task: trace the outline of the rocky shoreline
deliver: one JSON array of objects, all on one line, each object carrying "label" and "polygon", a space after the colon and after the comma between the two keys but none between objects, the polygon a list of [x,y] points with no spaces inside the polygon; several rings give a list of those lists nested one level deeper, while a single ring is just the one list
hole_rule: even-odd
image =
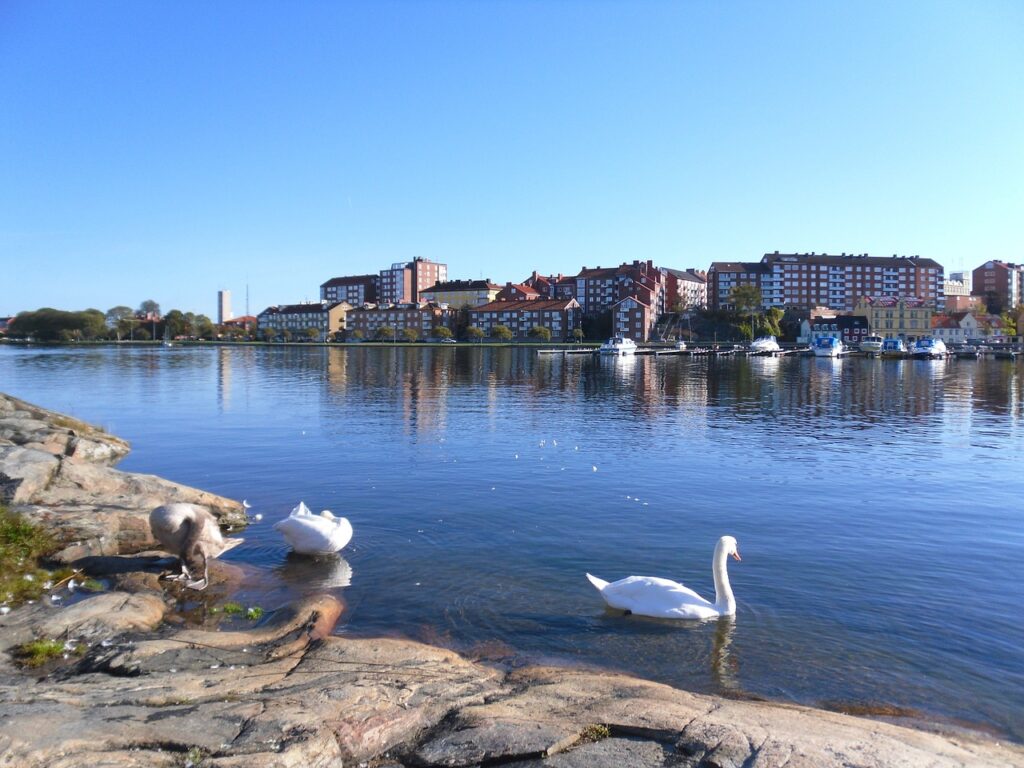
[{"label": "rocky shoreline", "polygon": [[[0,616],[0,767],[87,766],[365,766],[369,768],[502,766],[573,768],[672,766],[761,767],[896,766],[1024,766],[1024,748],[973,732],[937,733],[794,705],[725,699],[695,694],[618,674],[538,666],[508,671],[472,661],[448,650],[399,639],[349,639],[330,635],[344,607],[331,595],[318,595],[279,610],[255,628],[212,632],[171,623],[171,609],[181,596],[158,575],[170,562],[154,548],[147,521],[150,509],[172,500],[206,505],[225,526],[244,526],[245,512],[240,503],[155,477],[121,472],[111,466],[128,452],[128,444],[93,427],[0,394],[0,503],[50,530],[60,544],[54,560],[104,578],[111,588],[64,607],[44,600]],[[11,651],[39,636],[65,642],[68,656],[40,672],[20,668]],[[210,590],[228,595],[238,570],[218,562]]]}]

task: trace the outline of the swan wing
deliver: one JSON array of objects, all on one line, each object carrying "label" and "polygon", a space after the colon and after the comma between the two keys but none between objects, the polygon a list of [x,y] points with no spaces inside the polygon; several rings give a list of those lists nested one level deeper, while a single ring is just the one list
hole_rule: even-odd
[{"label": "swan wing", "polygon": [[319,516],[309,515],[293,515],[276,523],[274,527],[280,532],[296,552],[303,554],[322,554],[336,552],[344,547],[351,539],[353,532],[351,524],[344,517],[331,520]]},{"label": "swan wing", "polygon": [[600,591],[609,606],[621,610],[627,610],[635,614],[654,617],[699,619],[713,617],[719,614],[714,605],[687,587],[675,581],[658,577],[632,576],[609,584]]}]

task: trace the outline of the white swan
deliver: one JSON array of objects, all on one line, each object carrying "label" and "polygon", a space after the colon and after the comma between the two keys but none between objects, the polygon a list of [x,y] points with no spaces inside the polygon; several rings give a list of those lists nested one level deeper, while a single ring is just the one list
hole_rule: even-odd
[{"label": "white swan", "polygon": [[717,543],[713,557],[713,572],[715,588],[715,602],[711,603],[684,585],[667,579],[655,577],[633,576],[611,583],[607,582],[588,573],[587,578],[597,588],[608,605],[613,608],[648,617],[701,620],[733,615],[736,609],[736,605],[727,574],[727,555],[740,560],[736,539],[731,536],[722,536]]},{"label": "white swan", "polygon": [[[184,580],[186,587],[198,590],[205,589],[208,583],[208,559],[212,559],[242,543],[245,539],[239,538],[223,539],[216,518],[204,507],[187,503],[173,503],[155,508],[150,515],[149,521],[152,534],[167,551],[181,559],[182,573],[173,580]],[[196,578],[201,571],[202,577]]]},{"label": "white swan", "polygon": [[313,555],[334,553],[345,547],[352,538],[353,528],[346,518],[337,518],[329,511],[325,510],[318,515],[314,515],[302,501],[294,508],[288,517],[278,522],[274,526],[284,537],[296,553]]}]

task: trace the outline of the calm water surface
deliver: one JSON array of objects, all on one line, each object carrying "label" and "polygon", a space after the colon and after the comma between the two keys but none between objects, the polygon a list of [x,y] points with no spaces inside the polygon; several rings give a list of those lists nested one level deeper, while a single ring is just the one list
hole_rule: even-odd
[{"label": "calm water surface", "polygon": [[[264,515],[226,559],[248,562],[263,576],[245,597],[270,608],[306,591],[335,588],[349,607],[337,632],[356,635],[401,634],[493,658],[601,665],[703,692],[736,691],[812,704],[834,701],[902,705],[934,719],[975,723],[1024,740],[1024,364],[1005,361],[914,361],[649,357],[627,360],[536,356],[531,350],[443,348],[49,349],[0,347],[0,390],[102,425],[134,444],[122,470],[150,472],[249,502]],[[584,571],[612,580],[633,574],[673,577],[713,599],[710,563],[714,542],[725,533],[737,536],[744,561],[729,566],[739,608],[734,621],[689,624],[621,616],[606,610]],[[271,525],[299,501],[349,517],[356,535],[341,561],[291,557]]]}]

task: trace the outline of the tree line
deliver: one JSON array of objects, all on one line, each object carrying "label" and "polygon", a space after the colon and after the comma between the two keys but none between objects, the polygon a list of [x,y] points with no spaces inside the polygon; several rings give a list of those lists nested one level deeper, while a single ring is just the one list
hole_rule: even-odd
[{"label": "tree line", "polygon": [[156,338],[184,338],[215,339],[219,330],[207,316],[173,309],[161,317],[159,303],[146,299],[136,310],[124,305],[114,307],[105,312],[92,308],[81,311],[65,311],[47,307],[19,313],[10,323],[7,333],[13,337],[30,338],[40,341],[74,341],[123,340],[144,341]]}]

